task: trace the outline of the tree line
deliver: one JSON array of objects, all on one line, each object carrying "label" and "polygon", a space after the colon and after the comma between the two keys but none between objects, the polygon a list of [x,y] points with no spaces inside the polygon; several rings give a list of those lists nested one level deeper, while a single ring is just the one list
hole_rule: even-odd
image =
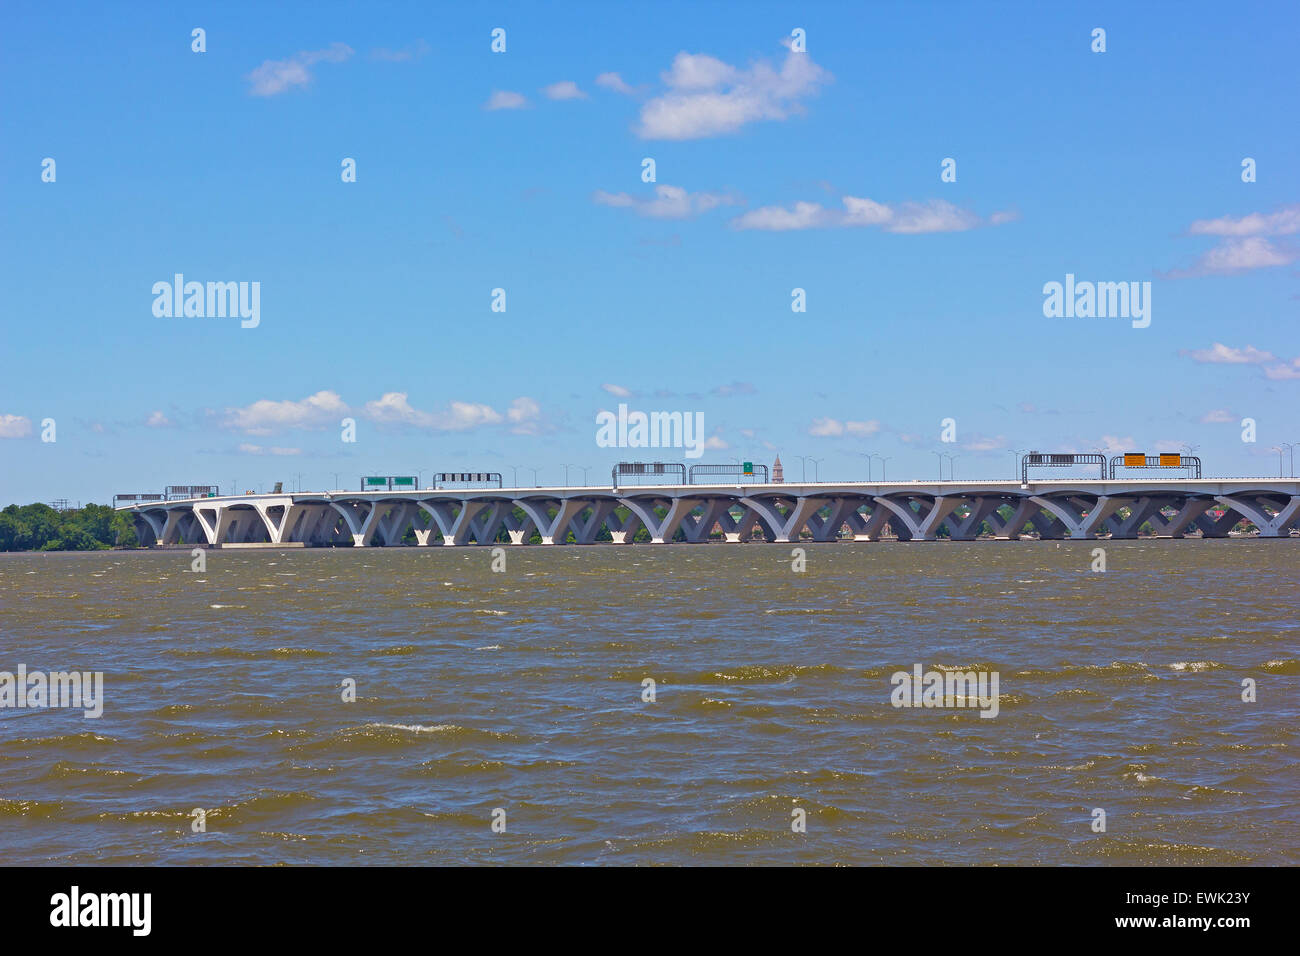
[{"label": "tree line", "polygon": [[43,503],[25,505],[9,505],[0,511],[0,552],[25,551],[81,551],[102,550],[114,547],[139,547],[131,519],[126,513],[116,511],[109,506],[90,503],[81,508],[59,511]]}]

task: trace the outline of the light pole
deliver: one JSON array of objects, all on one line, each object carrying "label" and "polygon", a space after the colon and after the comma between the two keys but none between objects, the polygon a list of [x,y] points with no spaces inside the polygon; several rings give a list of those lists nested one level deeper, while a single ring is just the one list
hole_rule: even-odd
[{"label": "light pole", "polygon": [[825,459],[810,458],[814,465],[814,483],[819,482],[819,463],[823,462]]},{"label": "light pole", "polygon": [[892,458],[892,456],[887,456],[873,455],[872,458],[878,458],[882,461],[881,470],[881,482],[885,481],[886,475],[886,462]]},{"label": "light pole", "polygon": [[339,488],[339,473],[335,472],[337,473],[333,473],[334,481],[334,488],[337,489]]},{"label": "light pole", "polygon": [[512,487],[518,488],[517,474],[518,466],[513,465],[509,466],[512,470]]},{"label": "light pole", "polygon": [[936,450],[931,452],[938,456],[939,466],[939,480],[941,483],[943,479],[942,470],[942,465],[944,453]]},{"label": "light pole", "polygon": [[807,456],[797,455],[795,457],[801,459],[801,483],[806,483],[806,472]]},{"label": "light pole", "polygon": [[1013,477],[1018,478],[1020,477],[1020,466],[1023,450],[1019,449],[1011,449],[1010,452],[1013,456],[1015,464],[1015,473]]},{"label": "light pole", "polygon": [[1283,478],[1282,450],[1279,446],[1274,446],[1270,449],[1277,451],[1279,455],[1279,478]]},{"label": "light pole", "polygon": [[1281,442],[1280,444],[1288,449],[1290,464],[1288,471],[1289,477],[1294,477],[1294,443]]},{"label": "light pole", "polygon": [[529,467],[534,473],[535,487],[540,487],[538,475],[541,469],[538,467]]},{"label": "light pole", "polygon": [[581,469],[583,473],[583,480],[584,486],[587,486],[588,479],[587,476],[588,472],[591,470],[591,466],[577,466],[573,466]]},{"label": "light pole", "polygon": [[949,472],[950,470],[949,479],[951,481],[955,481],[955,472],[954,463],[958,455],[951,455],[945,453],[944,457],[949,458]]},{"label": "light pole", "polygon": [[858,452],[854,454],[867,459],[868,472],[867,481],[871,483],[871,460],[873,456],[869,453]]}]

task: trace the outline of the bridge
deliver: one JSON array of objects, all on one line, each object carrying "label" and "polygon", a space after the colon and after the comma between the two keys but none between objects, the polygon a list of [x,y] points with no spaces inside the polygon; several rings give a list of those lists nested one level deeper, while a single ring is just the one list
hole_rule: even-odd
[{"label": "bridge", "polygon": [[1252,478],[1110,480],[1101,478],[1045,481],[1000,481],[751,483],[347,491],[253,494],[135,502],[117,509],[131,513],[141,544],[222,547],[397,546],[413,537],[416,546],[630,543],[779,542],[894,539],[902,541],[972,540],[981,535],[1013,540],[1029,533],[1047,539],[1136,538],[1144,526],[1158,537],[1225,537],[1243,520],[1253,524],[1261,538],[1289,537],[1300,521],[1300,480]]}]

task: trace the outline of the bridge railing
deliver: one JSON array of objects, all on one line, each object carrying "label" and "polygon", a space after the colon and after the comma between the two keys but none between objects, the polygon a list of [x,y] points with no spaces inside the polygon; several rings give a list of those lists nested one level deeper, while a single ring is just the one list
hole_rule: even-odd
[{"label": "bridge railing", "polygon": [[436,488],[443,488],[450,485],[460,488],[467,488],[481,486],[499,488],[503,487],[503,477],[501,473],[493,472],[476,472],[472,473],[464,472],[439,472],[434,474],[434,483]]},{"label": "bridge railing", "polygon": [[1144,469],[1177,468],[1184,470],[1189,478],[1200,479],[1202,475],[1201,459],[1195,456],[1183,456],[1176,453],[1163,453],[1156,455],[1146,455],[1142,453],[1127,453],[1110,458],[1109,466],[1109,478],[1115,479],[1117,467]]},{"label": "bridge railing", "polygon": [[118,507],[120,502],[128,504],[166,500],[163,494],[153,493],[133,493],[129,494],[115,494],[113,497],[114,507]]},{"label": "bridge railing", "polygon": [[[671,484],[684,485],[688,483],[686,466],[679,463],[651,462],[620,462],[613,467],[611,475],[611,483],[613,487],[629,484],[624,478],[642,479],[630,483],[637,484]],[[664,480],[672,477],[678,480]]]},{"label": "bridge railing", "polygon": [[750,470],[746,472],[743,465],[729,464],[725,465],[711,464],[698,464],[690,467],[688,471],[687,483],[695,484],[697,478],[726,477],[732,477],[740,481],[768,484],[768,467],[762,464],[750,465]]},{"label": "bridge railing", "polygon": [[1047,453],[1031,452],[1022,456],[1021,469],[1021,483],[1028,483],[1029,468],[1089,466],[1097,466],[1099,470],[1099,478],[1106,478],[1106,460],[1104,455],[1099,453]]},{"label": "bridge railing", "polygon": [[190,486],[167,486],[165,490],[166,500],[183,500],[193,498],[216,497],[220,494],[218,485],[192,485]]}]

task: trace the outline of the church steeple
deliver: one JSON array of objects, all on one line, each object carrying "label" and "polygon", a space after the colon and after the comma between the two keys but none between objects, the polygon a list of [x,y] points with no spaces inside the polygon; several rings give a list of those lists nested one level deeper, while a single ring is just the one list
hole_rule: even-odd
[{"label": "church steeple", "polygon": [[772,483],[784,483],[783,467],[778,453],[775,459],[772,472]]}]

